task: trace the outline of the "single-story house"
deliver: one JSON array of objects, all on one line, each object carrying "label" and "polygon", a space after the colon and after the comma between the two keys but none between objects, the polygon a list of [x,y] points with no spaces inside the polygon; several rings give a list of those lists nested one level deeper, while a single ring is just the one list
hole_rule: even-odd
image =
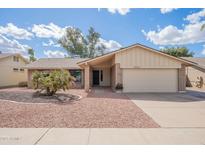
[{"label": "single-story house", "polygon": [[192,66],[199,66],[195,63],[191,62],[184,59],[174,57],[151,48],[140,44],[136,44],[111,52],[107,54],[90,59],[56,59],[41,59],[27,66],[28,70],[28,80],[31,81],[31,76],[33,71],[38,70],[43,71],[47,70],[60,69],[67,69],[72,72],[73,71],[80,71],[80,82],[82,87],[87,91],[94,86],[102,86],[111,87],[114,91],[117,84],[122,84],[123,88],[123,92],[174,92],[185,91],[186,85],[186,80],[185,67]]},{"label": "single-story house", "polygon": [[16,86],[21,82],[26,82],[27,80],[27,70],[24,69],[27,63],[28,65],[28,60],[24,58],[24,57],[19,54],[15,53],[2,53],[0,52],[0,88]]},{"label": "single-story house", "polygon": [[185,67],[190,66],[198,66],[197,64],[183,59],[174,57],[151,48],[140,44],[135,44],[122,49],[91,59],[90,59],[77,63],[82,69],[83,67],[85,77],[84,82],[84,86],[86,90],[90,89],[91,87],[96,85],[103,86],[110,86],[114,89],[117,84],[119,83],[123,85],[123,92],[172,92],[185,91],[186,85],[186,80]]},{"label": "single-story house", "polygon": [[24,68],[28,69],[28,87],[31,88],[32,86],[32,76],[33,72],[38,71],[48,72],[54,70],[64,69],[65,70],[69,70],[69,71],[73,77],[74,76],[76,78],[76,82],[75,86],[76,88],[80,88],[83,87],[84,83],[83,76],[83,69],[77,65],[78,62],[86,60],[86,58],[72,58],[74,59],[68,58],[44,58],[40,59],[25,66],[27,67]]},{"label": "single-story house", "polygon": [[182,57],[182,58],[198,64],[198,66],[186,67],[187,82],[187,86],[192,87],[196,87],[197,83],[201,81],[201,86],[197,87],[200,88],[205,88],[205,58],[188,57]]}]

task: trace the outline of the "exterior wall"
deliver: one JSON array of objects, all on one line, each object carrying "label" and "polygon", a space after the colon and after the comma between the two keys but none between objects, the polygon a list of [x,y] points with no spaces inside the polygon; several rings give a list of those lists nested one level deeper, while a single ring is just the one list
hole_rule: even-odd
[{"label": "exterior wall", "polygon": [[178,91],[185,91],[186,89],[186,76],[185,67],[183,64],[182,67],[178,69]]},{"label": "exterior wall", "polygon": [[205,89],[205,72],[201,71],[191,67],[187,67],[186,70],[186,74],[191,85],[191,86],[196,87],[195,85],[195,81],[196,83],[198,81],[197,77],[202,77],[203,79],[203,84],[202,88]]},{"label": "exterior wall", "polygon": [[[100,69],[103,71],[103,80],[102,82],[100,78],[100,86],[110,86],[111,85],[110,82],[110,74],[111,76],[110,72],[110,68],[104,68]],[[100,71],[100,75],[101,77],[101,73]]]},{"label": "exterior wall", "polygon": [[125,50],[116,54],[115,63],[119,63],[121,68],[181,68],[181,63],[176,60],[158,54],[150,51],[141,47],[136,47],[134,48]]},{"label": "exterior wall", "polygon": [[[13,56],[9,56],[11,57],[3,58],[0,61],[0,87],[15,86],[16,86],[20,83],[18,82],[23,82],[27,81],[27,71],[25,68],[24,71],[20,71],[26,64],[26,63],[20,56],[19,58],[19,62],[14,62],[13,60]],[[14,71],[13,68],[17,68],[19,69],[18,71]]]}]

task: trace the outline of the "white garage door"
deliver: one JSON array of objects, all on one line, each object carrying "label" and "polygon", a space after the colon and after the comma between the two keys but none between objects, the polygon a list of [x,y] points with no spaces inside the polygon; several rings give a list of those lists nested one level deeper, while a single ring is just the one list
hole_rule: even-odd
[{"label": "white garage door", "polygon": [[126,92],[177,92],[178,90],[178,84],[177,69],[123,69],[123,91]]}]

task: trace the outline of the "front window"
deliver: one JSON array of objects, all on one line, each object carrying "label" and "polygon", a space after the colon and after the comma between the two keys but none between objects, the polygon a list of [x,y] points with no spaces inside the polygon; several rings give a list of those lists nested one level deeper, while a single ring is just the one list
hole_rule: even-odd
[{"label": "front window", "polygon": [[24,69],[21,68],[20,71],[23,72],[24,72]]},{"label": "front window", "polygon": [[69,70],[69,71],[71,75],[71,76],[75,77],[76,81],[77,82],[81,82],[81,71],[79,70]]},{"label": "front window", "polygon": [[13,71],[17,72],[18,70],[18,68],[13,68]]}]

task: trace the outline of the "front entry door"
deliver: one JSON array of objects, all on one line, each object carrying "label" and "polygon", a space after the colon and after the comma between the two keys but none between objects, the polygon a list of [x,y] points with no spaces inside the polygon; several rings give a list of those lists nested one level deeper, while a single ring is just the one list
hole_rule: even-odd
[{"label": "front entry door", "polygon": [[99,85],[99,70],[93,70],[93,85]]}]

